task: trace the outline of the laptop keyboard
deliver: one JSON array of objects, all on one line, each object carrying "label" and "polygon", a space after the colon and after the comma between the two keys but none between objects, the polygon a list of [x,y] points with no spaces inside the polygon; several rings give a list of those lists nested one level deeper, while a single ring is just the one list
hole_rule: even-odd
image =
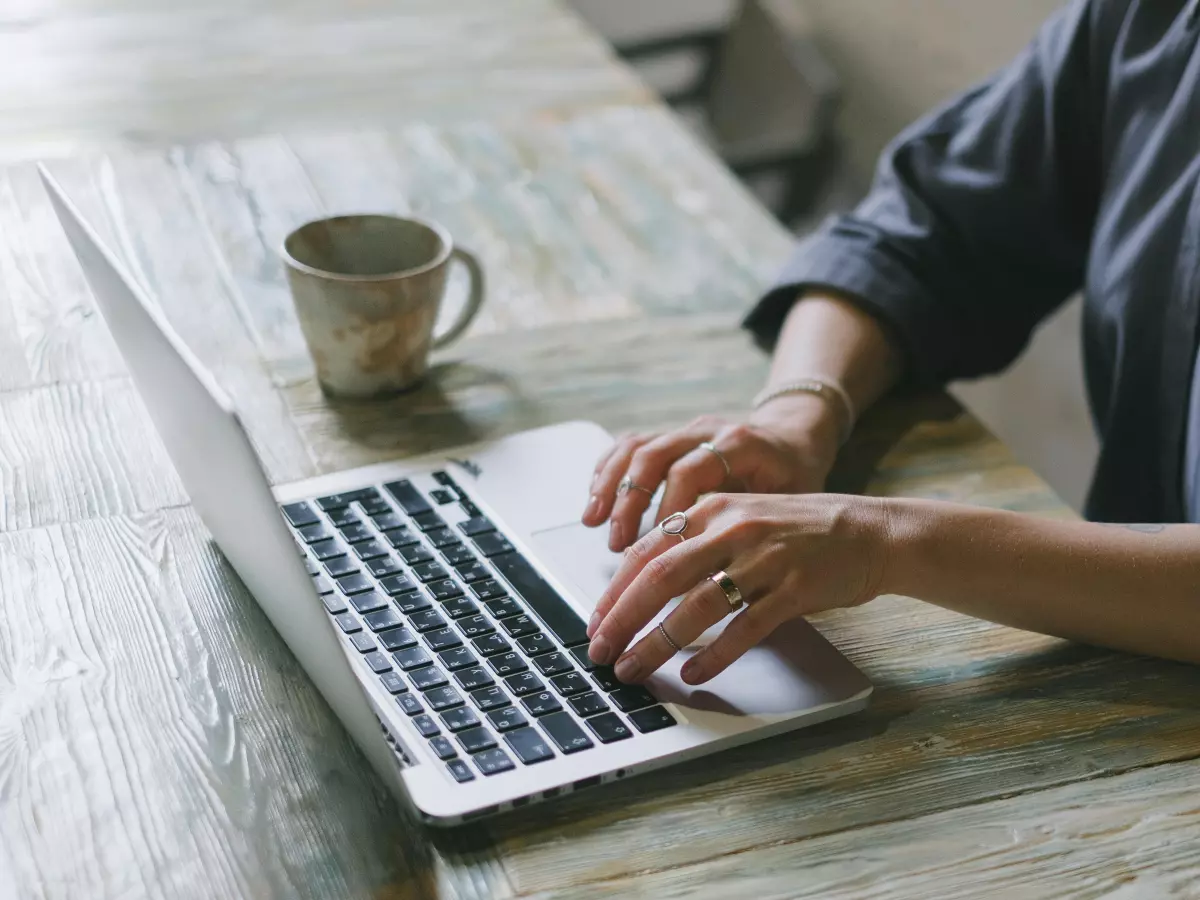
[{"label": "laptop keyboard", "polygon": [[[621,684],[610,667],[597,667],[587,656],[586,626],[574,610],[478,509],[447,472],[432,475],[439,486],[426,494],[408,479],[282,506],[325,608],[338,627],[457,782],[468,782],[479,773],[490,776],[676,725],[675,719],[644,687]],[[455,505],[468,517],[451,527],[437,510]]]}]

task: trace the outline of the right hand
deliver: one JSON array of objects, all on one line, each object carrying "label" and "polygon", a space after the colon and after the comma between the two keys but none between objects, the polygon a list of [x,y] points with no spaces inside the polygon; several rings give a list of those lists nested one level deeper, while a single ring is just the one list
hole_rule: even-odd
[{"label": "right hand", "polygon": [[[598,462],[593,479],[592,494],[581,521],[592,528],[611,520],[609,546],[616,553],[637,541],[639,525],[655,491],[666,482],[656,521],[692,506],[702,495],[716,491],[764,493],[805,493],[821,491],[838,451],[838,424],[835,413],[824,399],[807,393],[776,398],[741,423],[704,415],[686,426],[662,434],[638,434],[621,437]],[[618,496],[618,485],[627,474],[642,490],[629,490]],[[730,473],[715,454],[699,446],[710,440],[729,463]]]}]

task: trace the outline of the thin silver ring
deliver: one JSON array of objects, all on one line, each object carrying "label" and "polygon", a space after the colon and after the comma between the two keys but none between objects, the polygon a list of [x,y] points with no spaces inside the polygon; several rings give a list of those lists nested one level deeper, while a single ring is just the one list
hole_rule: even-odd
[{"label": "thin silver ring", "polygon": [[681,542],[686,540],[683,533],[686,529],[688,525],[688,515],[684,512],[676,512],[664,519],[659,525],[660,531],[665,535],[679,537]]},{"label": "thin silver ring", "polygon": [[709,576],[709,579],[721,589],[732,611],[737,611],[745,602],[741,591],[726,571],[722,570]]},{"label": "thin silver ring", "polygon": [[632,490],[636,490],[644,493],[652,497],[654,492],[633,482],[632,478],[627,475],[619,482],[617,490],[618,497]]},{"label": "thin silver ring", "polygon": [[718,458],[722,464],[725,470],[727,479],[732,477],[732,469],[727,459],[721,451],[717,449],[713,442],[709,441],[703,441],[698,447],[709,452]]},{"label": "thin silver ring", "polygon": [[675,643],[675,641],[669,636],[664,627],[663,622],[659,622],[657,629],[665,640],[673,649],[676,653],[681,652],[681,647]]}]

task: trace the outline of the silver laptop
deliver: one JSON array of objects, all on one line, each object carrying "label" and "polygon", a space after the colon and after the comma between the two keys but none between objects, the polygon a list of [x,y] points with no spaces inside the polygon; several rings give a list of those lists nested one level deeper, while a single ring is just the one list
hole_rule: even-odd
[{"label": "silver laptop", "polygon": [[598,785],[860,710],[872,690],[866,678],[803,620],[790,623],[711,682],[695,688],[682,683],[678,670],[690,651],[719,634],[719,625],[642,686],[624,686],[588,660],[585,623],[616,566],[603,529],[589,530],[578,524],[594,461],[612,440],[600,426],[585,422],[564,423],[437,455],[326,475],[272,490],[231,401],[167,323],[44,168],[41,176],[75,254],[186,490],[218,545],[329,704],[385,782],[429,823],[452,824]]}]

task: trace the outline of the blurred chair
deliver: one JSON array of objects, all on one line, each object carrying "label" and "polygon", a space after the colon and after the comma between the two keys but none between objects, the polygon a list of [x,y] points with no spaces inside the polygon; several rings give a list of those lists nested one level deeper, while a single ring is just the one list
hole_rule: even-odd
[{"label": "blurred chair", "polygon": [[767,200],[785,226],[812,212],[824,188],[837,170],[839,151],[834,124],[840,97],[839,79],[816,45],[813,28],[800,0],[743,0],[727,25],[698,28],[645,40],[618,42],[614,49],[636,67],[675,55],[687,54],[700,57],[691,80],[664,93],[664,99],[679,111],[718,152],[730,168],[752,187],[763,178],[778,184]]}]

